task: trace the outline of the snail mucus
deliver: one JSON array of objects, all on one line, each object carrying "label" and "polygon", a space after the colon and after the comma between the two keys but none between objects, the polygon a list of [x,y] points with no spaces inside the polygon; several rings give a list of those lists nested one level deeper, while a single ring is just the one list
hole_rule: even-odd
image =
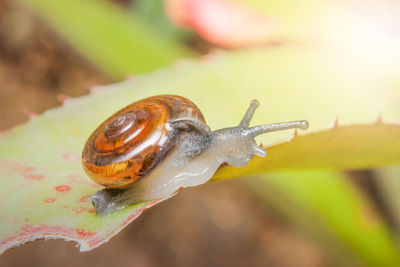
[{"label": "snail mucus", "polygon": [[90,197],[98,216],[108,215],[129,205],[136,203],[165,198],[174,194],[181,189],[202,184],[210,180],[218,168],[224,163],[237,167],[245,166],[255,154],[264,158],[267,152],[257,145],[254,138],[261,134],[281,130],[297,128],[304,130],[308,128],[308,122],[304,120],[276,123],[249,127],[250,121],[259,103],[253,99],[239,126],[211,131],[198,107],[189,100],[183,97],[174,95],[160,95],[146,98],[133,103],[122,109],[109,118],[98,127],[88,139],[82,153],[82,161],[84,169],[88,176],[97,183],[106,187]]}]

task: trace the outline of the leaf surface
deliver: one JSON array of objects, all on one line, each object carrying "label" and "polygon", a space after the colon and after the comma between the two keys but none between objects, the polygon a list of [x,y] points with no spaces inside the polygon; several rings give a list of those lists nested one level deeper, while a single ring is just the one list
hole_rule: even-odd
[{"label": "leaf surface", "polygon": [[297,136],[287,142],[272,146],[267,148],[268,156],[265,158],[255,157],[247,166],[240,168],[236,168],[229,166],[220,169],[214,177],[217,180],[227,178],[237,177],[264,172],[269,172],[295,170],[323,169],[336,170],[365,169],[377,168],[381,166],[398,164],[400,159],[400,125],[386,125],[378,123],[369,125],[355,125],[339,127],[335,127],[331,129],[301,136]]}]

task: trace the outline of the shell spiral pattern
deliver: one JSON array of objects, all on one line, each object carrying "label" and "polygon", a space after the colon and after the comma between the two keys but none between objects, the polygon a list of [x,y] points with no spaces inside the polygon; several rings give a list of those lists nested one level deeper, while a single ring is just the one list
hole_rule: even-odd
[{"label": "shell spiral pattern", "polygon": [[176,144],[180,131],[167,126],[170,121],[183,118],[195,118],[201,122],[206,123],[201,112],[194,103],[187,99],[179,96],[169,95],[162,95],[147,98],[133,103],[122,109],[109,118],[98,127],[92,134],[87,141],[82,154],[82,162],[85,170],[89,177],[97,183],[109,188],[125,188],[140,178],[147,176],[160,162],[174,146]]}]

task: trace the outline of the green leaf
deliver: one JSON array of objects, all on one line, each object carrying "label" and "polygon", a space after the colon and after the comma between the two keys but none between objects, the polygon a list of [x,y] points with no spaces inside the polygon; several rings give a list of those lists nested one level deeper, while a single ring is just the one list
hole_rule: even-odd
[{"label": "green leaf", "polygon": [[[237,52],[220,52],[198,61],[183,61],[174,66],[146,75],[140,75],[122,83],[94,89],[91,95],[66,101],[62,107],[46,112],[24,125],[15,128],[0,140],[0,216],[7,219],[0,221],[0,250],[39,238],[62,238],[80,242],[82,250],[89,250],[105,242],[141,213],[146,204],[137,204],[105,218],[97,218],[86,198],[100,188],[85,176],[80,161],[80,153],[89,134],[107,117],[124,106],[145,96],[168,93],[182,95],[191,99],[201,108],[212,130],[238,124],[251,99],[258,98],[261,104],[255,115],[253,124],[300,119],[308,119],[311,125],[309,133],[330,129],[336,117],[343,126],[356,123],[373,123],[381,113],[384,122],[398,123],[400,92],[396,89],[399,84],[400,75],[377,71],[375,66],[348,64],[347,58],[296,48],[281,48],[277,49],[255,49]],[[265,159],[271,164],[273,156],[290,157],[298,154],[305,158],[291,166],[289,162],[276,164],[274,168],[282,170],[297,168],[303,163],[310,167],[357,168],[370,167],[372,156],[381,155],[380,164],[390,164],[399,159],[389,147],[398,134],[398,128],[394,125],[377,124],[372,126],[350,126],[313,134],[308,137],[297,137],[291,142],[270,148],[271,154]],[[291,137],[293,132],[281,132],[262,136],[258,139],[265,144],[273,144]],[[256,159],[248,169],[248,173],[269,171],[268,165],[262,164]],[[363,149],[365,157],[348,162],[352,155],[339,158],[346,153],[360,155]],[[381,139],[381,151],[376,151],[379,140],[372,135],[380,137],[386,134],[394,136]],[[318,152],[328,160],[324,165],[311,157],[319,156]],[[332,142],[342,151],[331,150],[328,140],[338,138]],[[316,145],[309,147],[315,137]],[[237,175],[231,167],[232,177]],[[312,154],[307,164],[308,153]],[[371,143],[367,137],[368,133],[371,137]],[[355,146],[355,141],[359,138],[359,143]]]},{"label": "green leaf", "polygon": [[180,39],[189,33],[175,26],[167,17],[165,13],[163,1],[157,0],[136,0],[135,3],[132,14],[135,15],[143,20],[147,23],[155,28],[159,34],[166,36],[172,37],[175,39]]},{"label": "green leaf", "polygon": [[101,0],[21,0],[28,5],[56,30],[71,44],[85,56],[94,62],[99,67],[116,78],[124,78],[132,73],[145,72],[159,67],[168,65],[178,58],[192,55],[192,53],[171,38],[159,34],[148,25],[133,15],[128,14],[111,3]]},{"label": "green leaf", "polygon": [[363,169],[370,169],[393,164],[399,163],[400,159],[400,125],[388,125],[380,124],[362,125],[357,125],[338,127],[302,136],[296,136],[290,141],[267,148],[268,154],[266,158],[255,157],[247,166],[240,168],[236,168],[229,166],[220,169],[213,178],[216,180],[266,172],[293,170],[325,169],[336,170]]},{"label": "green leaf", "polygon": [[305,0],[300,2],[288,0],[165,0],[166,9],[171,19],[182,26],[192,29],[209,42],[219,46],[231,48],[240,47],[251,47],[257,45],[301,45],[319,49],[335,50],[347,55],[350,64],[355,60],[363,59],[365,65],[377,65],[382,64],[389,65],[400,60],[399,46],[400,40],[392,29],[397,29],[400,22],[397,10],[398,6],[395,2],[374,0],[368,1]]},{"label": "green leaf", "polygon": [[[387,211],[390,216],[392,220],[391,222],[397,229],[400,225],[400,194],[399,196],[400,180],[399,178],[400,174],[400,165],[396,165],[378,169],[374,171],[374,181],[378,188],[379,195],[384,201],[386,205]],[[395,234],[399,241],[400,234],[397,230],[394,234]]]},{"label": "green leaf", "polygon": [[259,177],[253,187],[260,197],[284,211],[286,216],[290,217],[292,222],[309,231],[326,246],[328,252],[335,252],[334,247],[343,249],[336,251],[335,259],[345,265],[349,264],[349,257],[359,261],[357,265],[380,266],[396,266],[400,264],[398,251],[391,233],[382,220],[374,207],[356,187],[349,183],[345,174],[322,172],[297,172],[266,175]]},{"label": "green leaf", "polygon": [[292,1],[272,0],[268,1],[256,0],[164,0],[167,11],[171,19],[182,26],[191,28],[209,42],[224,47],[238,47],[267,44],[271,42],[304,42],[308,43],[322,40],[328,36],[337,33],[327,30],[334,25],[339,25],[350,18],[347,13],[351,8],[352,15],[360,11],[348,3],[329,0],[305,0],[300,3]]}]

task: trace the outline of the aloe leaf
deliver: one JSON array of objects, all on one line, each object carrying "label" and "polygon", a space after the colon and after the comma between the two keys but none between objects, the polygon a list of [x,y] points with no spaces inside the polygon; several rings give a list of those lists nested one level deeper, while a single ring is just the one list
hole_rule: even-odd
[{"label": "aloe leaf", "polygon": [[[391,222],[397,229],[400,225],[400,197],[398,193],[400,186],[400,165],[396,165],[382,168],[380,168],[374,171],[374,181],[378,188],[378,192],[384,201],[386,205],[387,211],[392,220]],[[395,233],[398,241],[400,237],[398,230]]]},{"label": "aloe leaf", "polygon": [[[389,62],[399,58],[398,48],[399,40],[397,33],[393,30],[399,26],[398,3],[373,0],[367,2],[324,0],[306,0],[301,2],[289,0],[164,0],[169,17],[177,24],[193,30],[209,42],[216,45],[229,48],[255,46],[255,45],[300,44],[314,47],[322,47],[339,50],[351,57],[358,56],[368,60]],[[369,62],[366,64],[376,64],[376,62]]]},{"label": "aloe leaf", "polygon": [[294,224],[309,232],[320,241],[338,262],[342,261],[340,265],[348,265],[350,260],[356,260],[360,266],[365,264],[369,266],[396,266],[400,264],[400,259],[395,241],[385,222],[381,218],[374,206],[355,186],[349,183],[345,174],[317,171],[319,172],[294,172],[264,175],[258,179],[252,188],[258,193],[259,197],[270,203],[284,212],[285,216],[289,217]]},{"label": "aloe leaf", "polygon": [[227,167],[220,169],[214,177],[216,180],[266,172],[294,170],[325,169],[335,170],[366,169],[376,168],[381,166],[398,164],[400,160],[400,125],[372,124],[370,125],[357,125],[338,127],[302,136],[297,136],[287,142],[272,146],[267,149],[269,155],[265,158],[255,158],[246,166],[242,168]]},{"label": "aloe leaf", "polygon": [[[204,113],[212,130],[238,124],[251,99],[258,98],[261,105],[254,118],[254,124],[299,119],[308,119],[311,125],[309,133],[316,132],[308,137],[300,135],[290,142],[272,147],[265,163],[272,164],[274,155],[281,158],[298,156],[296,165],[275,162],[275,170],[292,170],[305,164],[307,168],[328,168],[341,169],[371,167],[371,158],[380,155],[379,164],[391,164],[398,161],[398,155],[392,152],[397,147],[392,143],[398,134],[398,126],[389,124],[398,122],[400,92],[394,89],[400,84],[399,75],[376,72],[364,66],[349,65],[347,59],[297,48],[282,48],[278,49],[256,49],[233,52],[219,52],[202,60],[182,61],[174,66],[146,75],[136,76],[126,82],[94,89],[91,95],[75,99],[67,99],[62,107],[48,111],[24,125],[14,128],[0,140],[0,214],[3,219],[0,223],[0,250],[39,238],[62,238],[80,242],[82,250],[88,250],[104,243],[146,208],[155,203],[137,204],[105,218],[97,218],[86,198],[100,188],[85,176],[80,163],[80,153],[89,134],[107,117],[127,104],[146,96],[165,93],[182,95],[194,101]],[[261,136],[259,141],[268,145],[280,142],[292,136],[294,132],[283,132]],[[248,173],[272,171],[268,165],[261,163],[256,157],[247,169]],[[220,178],[227,178],[229,168],[235,178],[237,169],[226,167]],[[333,121],[338,117],[340,126],[331,130]],[[328,161],[322,165],[321,160],[311,158],[323,155]],[[379,114],[385,123],[374,124]],[[351,155],[366,154],[360,159],[352,159]],[[336,151],[330,144],[338,146]],[[387,133],[390,137],[382,138]],[[312,146],[313,138],[316,143]],[[346,153],[350,154],[341,158]]]},{"label": "aloe leaf", "polygon": [[135,2],[134,8],[132,8],[132,14],[140,18],[153,27],[160,34],[167,36],[171,38],[183,40],[184,35],[189,35],[189,33],[174,25],[167,17],[165,13],[163,1],[157,0],[139,0]]},{"label": "aloe leaf", "polygon": [[[238,0],[164,0],[168,16],[179,25],[192,29],[209,42],[224,47],[237,47],[266,44],[277,41],[282,42],[293,41],[311,43],[330,33],[326,30],[335,22],[346,19],[346,12],[353,5],[330,0],[315,1],[311,0],[302,1],[301,4],[291,1]],[[358,9],[352,9],[353,13],[358,12]]]},{"label": "aloe leaf", "polygon": [[168,65],[178,58],[194,54],[171,38],[160,34],[149,25],[133,14],[129,14],[111,3],[101,0],[87,0],[83,1],[77,0],[20,0],[25,4],[29,6],[37,13],[66,40],[76,49],[107,73],[116,78],[124,78],[129,74],[149,71],[159,67]]}]

